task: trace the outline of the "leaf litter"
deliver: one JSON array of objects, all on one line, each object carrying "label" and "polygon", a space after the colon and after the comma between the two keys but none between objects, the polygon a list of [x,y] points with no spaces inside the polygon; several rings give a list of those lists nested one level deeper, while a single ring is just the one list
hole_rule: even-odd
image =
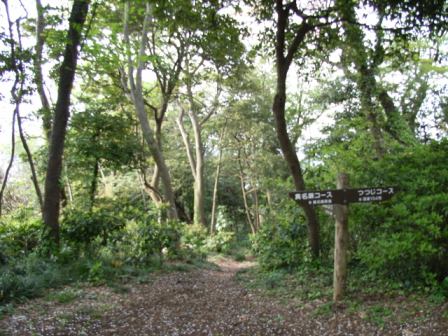
[{"label": "leaf litter", "polygon": [[33,300],[16,307],[14,313],[3,318],[0,322],[0,335],[16,336],[39,335],[45,336],[118,335],[211,336],[304,335],[308,336],[319,335],[384,335],[421,336],[448,335],[448,322],[446,316],[447,304],[440,309],[410,322],[396,321],[385,323],[376,323],[360,313],[354,314],[342,309],[329,310],[326,314],[316,314],[313,304],[298,304],[292,300],[288,302],[264,295],[256,290],[246,289],[235,277],[236,273],[254,265],[250,261],[238,262],[223,258],[215,261],[220,269],[198,269],[187,272],[173,272],[154,275],[151,282],[127,284],[125,290],[118,291],[106,286],[92,287],[85,287],[77,291],[72,301],[63,303],[42,298]]}]

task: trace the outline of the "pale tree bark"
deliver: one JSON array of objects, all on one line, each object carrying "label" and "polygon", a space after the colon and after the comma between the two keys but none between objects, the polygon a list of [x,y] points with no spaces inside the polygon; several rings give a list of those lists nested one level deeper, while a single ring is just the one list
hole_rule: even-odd
[{"label": "pale tree bark", "polygon": [[[294,181],[295,189],[304,191],[306,187],[300,163],[294,146],[291,142],[287,129],[285,115],[286,93],[286,80],[288,72],[294,56],[301,44],[303,44],[307,34],[313,30],[312,26],[308,24],[306,18],[303,18],[301,23],[296,30],[294,37],[287,49],[286,44],[286,31],[288,24],[289,15],[293,9],[294,2],[284,5],[282,0],[276,0],[277,23],[275,44],[276,64],[277,78],[276,87],[276,91],[272,108],[275,121],[275,125],[280,147]],[[318,256],[320,251],[319,230],[319,224],[315,210],[312,206],[305,204],[302,206],[308,223],[308,237],[311,250],[314,257]]]},{"label": "pale tree bark", "polygon": [[219,152],[218,159],[215,176],[214,183],[212,202],[211,219],[210,228],[210,232],[213,236],[215,230],[216,224],[216,210],[217,204],[218,188],[218,184],[220,175],[222,158],[223,150],[222,145],[227,125],[227,120],[226,118],[224,125],[224,126],[220,135],[218,144]]},{"label": "pale tree bark", "polygon": [[15,153],[15,131],[16,115],[17,117],[16,111],[14,111],[11,126],[11,150],[9,162],[6,170],[2,180],[2,185],[0,191],[0,218],[2,215],[4,194],[8,181],[9,174],[13,164]]},{"label": "pale tree bark", "polygon": [[[13,114],[13,134],[14,132],[14,124],[16,117],[18,126],[19,134],[23,147],[25,151],[30,168],[32,181],[34,186],[40,209],[42,209],[42,196],[40,187],[38,181],[35,167],[31,152],[22,127],[22,118],[20,114],[20,106],[22,102],[24,94],[25,79],[26,79],[24,67],[23,63],[20,57],[17,57],[17,48],[20,52],[22,49],[22,39],[20,27],[21,18],[17,19],[16,23],[17,38],[15,38],[13,31],[13,22],[11,21],[9,7],[7,1],[4,1],[8,22],[8,29],[10,37],[10,50],[11,64],[15,77],[15,79],[11,91],[11,95],[13,99],[15,106]],[[6,184],[8,175],[12,165],[13,155],[12,156],[5,177],[0,196],[0,204],[3,197],[4,187]],[[0,216],[1,214],[1,204],[0,206]],[[13,148],[12,153],[15,152]],[[14,139],[14,133],[13,135],[13,141]]]},{"label": "pale tree bark", "polygon": [[[178,44],[176,44],[175,39],[169,38],[167,43],[177,51],[174,59],[173,56],[170,52],[165,53],[157,48],[158,43],[157,41],[158,27],[156,22],[149,18],[150,39],[148,44],[149,48],[149,55],[153,56],[154,62],[153,67],[153,71],[156,77],[161,94],[161,104],[157,107],[147,103],[146,104],[152,111],[154,115],[154,120],[156,125],[155,130],[155,135],[156,141],[160,149],[162,150],[162,129],[169,103],[172,97],[174,90],[178,84],[182,67],[182,62],[184,58],[184,46],[181,39],[178,40]],[[151,185],[153,189],[157,190],[160,182],[160,168],[155,164],[151,181]],[[167,69],[166,62],[161,63],[159,59],[170,60],[173,65]],[[155,196],[153,192],[150,193]]]},{"label": "pale tree bark", "polygon": [[245,177],[244,172],[241,161],[241,154],[239,149],[238,151],[238,158],[237,156],[239,170],[239,174],[240,184],[243,200],[244,207],[245,209],[246,219],[248,224],[251,229],[252,234],[256,234],[256,228],[255,230],[254,222],[251,215],[250,208],[248,202],[245,181]]},{"label": "pale tree bark", "polygon": [[44,37],[45,20],[43,11],[44,11],[43,7],[40,0],[36,0],[37,19],[36,20],[36,41],[34,63],[34,72],[36,85],[38,94],[41,102],[42,108],[41,112],[43,124],[43,127],[47,141],[48,143],[50,140],[51,127],[52,122],[51,109],[50,105],[45,89],[43,76],[42,63],[43,47],[45,42]]},{"label": "pale tree bark", "polygon": [[[194,140],[194,146],[192,146],[187,133],[183,125],[183,119],[185,112],[182,106],[180,108],[181,111],[177,120],[178,125],[183,139],[191,169],[192,175],[194,179],[194,194],[193,217],[193,223],[207,226],[205,213],[204,198],[205,200],[204,181],[204,150],[202,140],[202,127],[216,111],[221,90],[218,77],[216,92],[212,105],[206,115],[199,121],[199,115],[200,109],[194,97],[192,79],[201,67],[204,61],[203,59],[191,70],[190,58],[186,56],[185,73],[186,77],[185,82],[187,99],[189,108],[187,113],[192,126],[192,132]],[[194,147],[194,154],[192,148]]]},{"label": "pale tree bark", "polygon": [[145,15],[141,36],[140,47],[138,54],[137,69],[134,69],[133,62],[131,57],[129,33],[129,17],[130,3],[128,0],[125,5],[124,32],[124,38],[127,50],[128,74],[127,74],[131,99],[134,105],[135,109],[141,128],[143,136],[148,146],[150,152],[159,170],[165,198],[169,205],[168,216],[173,219],[178,219],[175,201],[175,196],[172,187],[170,174],[161,150],[154,135],[154,132],[149,123],[148,117],[145,106],[143,95],[142,74],[144,66],[145,49],[147,44],[147,32],[151,11],[151,5],[148,3],[146,4]]},{"label": "pale tree bark", "polygon": [[189,110],[188,115],[192,124],[195,144],[194,149],[194,154],[186,131],[183,124],[184,109],[181,106],[181,111],[177,120],[177,122],[186,150],[194,182],[194,195],[193,218],[194,223],[206,226],[204,203],[204,171],[203,148],[200,126],[195,113]]},{"label": "pale tree bark", "polygon": [[58,87],[58,96],[54,112],[53,123],[49,147],[49,154],[46,173],[45,188],[45,193],[43,207],[43,220],[49,231],[49,237],[56,247],[59,247],[59,218],[61,194],[60,182],[62,167],[62,161],[65,139],[67,125],[70,113],[70,98],[74,80],[78,57],[78,50],[81,40],[82,29],[88,12],[89,4],[90,0],[74,0],[69,21],[69,26],[63,61],[60,68]]}]

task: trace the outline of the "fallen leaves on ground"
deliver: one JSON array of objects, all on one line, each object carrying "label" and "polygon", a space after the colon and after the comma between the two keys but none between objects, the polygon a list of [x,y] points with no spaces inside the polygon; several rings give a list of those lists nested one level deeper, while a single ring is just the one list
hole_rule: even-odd
[{"label": "fallen leaves on ground", "polygon": [[405,336],[448,335],[448,321],[440,312],[410,323],[399,321],[382,325],[369,321],[361,312],[357,314],[349,313],[343,309],[336,309],[326,314],[316,314],[313,305],[299,305],[293,302],[282,302],[245,288],[235,280],[235,275],[238,271],[251,266],[251,262],[237,262],[222,258],[216,262],[221,269],[201,269],[188,272],[176,272],[154,275],[151,282],[141,284],[131,283],[122,288],[96,287],[84,287],[71,303],[59,303],[42,299],[35,300],[17,307],[14,314],[6,317],[0,323],[0,335],[23,336],[30,335],[63,336],[76,335],[124,335],[209,336],[304,335],[308,336],[319,335],[400,335]]}]

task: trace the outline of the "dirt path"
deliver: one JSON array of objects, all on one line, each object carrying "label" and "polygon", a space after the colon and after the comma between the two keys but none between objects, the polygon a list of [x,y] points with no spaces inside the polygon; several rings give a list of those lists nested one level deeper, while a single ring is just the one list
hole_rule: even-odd
[{"label": "dirt path", "polygon": [[305,306],[285,305],[268,298],[246,290],[234,280],[237,270],[251,266],[248,262],[236,262],[228,260],[217,261],[221,270],[199,270],[158,275],[153,281],[143,284],[136,284],[126,290],[114,290],[104,287],[84,288],[74,292],[77,297],[69,303],[64,304],[42,299],[36,300],[17,308],[14,314],[0,321],[0,335],[43,335],[47,336],[58,335],[171,335],[211,335],[216,336],[245,335],[249,336],[262,335],[400,335],[406,336],[427,335],[448,335],[447,325],[440,324],[438,319],[425,321],[425,325],[414,325],[400,324],[382,327],[369,323],[357,316],[349,316],[344,313],[334,313],[329,316],[317,316]]}]

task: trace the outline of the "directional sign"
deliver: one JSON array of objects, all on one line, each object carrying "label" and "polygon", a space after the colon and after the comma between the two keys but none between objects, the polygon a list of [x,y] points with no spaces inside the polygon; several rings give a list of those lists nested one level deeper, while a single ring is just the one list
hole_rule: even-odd
[{"label": "directional sign", "polygon": [[304,203],[312,205],[337,204],[338,203],[342,204],[344,199],[343,190],[322,190],[318,191],[302,191],[292,192],[288,195],[295,200],[300,203]]},{"label": "directional sign", "polygon": [[346,190],[345,198],[347,201],[347,203],[351,203],[358,202],[362,203],[369,202],[378,202],[387,200],[391,198],[396,192],[396,187],[378,187],[376,188],[349,189]]},{"label": "directional sign", "polygon": [[396,187],[375,187],[373,188],[347,189],[324,190],[316,191],[302,191],[290,192],[288,195],[299,203],[313,205],[338,204],[345,204],[357,202],[365,203],[368,202],[377,202],[390,199],[396,192]]}]

